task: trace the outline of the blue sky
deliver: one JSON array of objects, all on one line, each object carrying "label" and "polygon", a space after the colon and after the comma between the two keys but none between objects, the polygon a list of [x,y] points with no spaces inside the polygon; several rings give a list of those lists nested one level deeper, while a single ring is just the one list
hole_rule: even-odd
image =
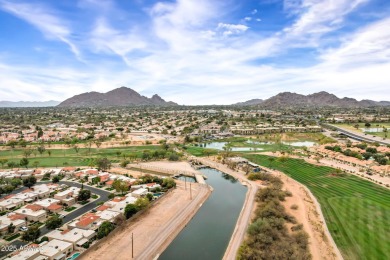
[{"label": "blue sky", "polygon": [[342,97],[346,96],[358,99],[390,100],[390,0],[175,0],[163,1],[141,0],[40,0],[0,0],[0,100],[23,101],[63,100],[76,94],[91,91],[105,92],[120,86],[127,86],[149,97],[157,93],[165,99],[184,104],[229,104],[254,98],[266,98],[284,91],[308,94],[324,90]]}]

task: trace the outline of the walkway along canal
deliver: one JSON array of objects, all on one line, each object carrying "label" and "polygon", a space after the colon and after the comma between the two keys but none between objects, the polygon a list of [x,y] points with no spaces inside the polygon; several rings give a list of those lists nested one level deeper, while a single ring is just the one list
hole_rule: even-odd
[{"label": "walkway along canal", "polygon": [[164,260],[187,259],[185,260],[206,259],[222,259],[231,237],[241,210],[243,206],[247,190],[238,180],[226,174],[214,169],[207,168],[198,170],[208,177],[206,182],[214,189],[209,198],[202,206],[194,217],[161,255],[159,259]]}]

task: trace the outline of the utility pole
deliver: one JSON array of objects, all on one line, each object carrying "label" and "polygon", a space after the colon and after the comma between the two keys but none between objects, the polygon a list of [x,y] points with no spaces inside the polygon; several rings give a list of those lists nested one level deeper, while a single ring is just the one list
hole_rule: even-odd
[{"label": "utility pole", "polygon": [[186,176],[184,176],[185,180],[185,191],[186,189]]},{"label": "utility pole", "polygon": [[192,200],[192,195],[191,182],[190,183],[190,200]]},{"label": "utility pole", "polygon": [[133,232],[132,235],[132,259],[134,256],[134,243]]}]

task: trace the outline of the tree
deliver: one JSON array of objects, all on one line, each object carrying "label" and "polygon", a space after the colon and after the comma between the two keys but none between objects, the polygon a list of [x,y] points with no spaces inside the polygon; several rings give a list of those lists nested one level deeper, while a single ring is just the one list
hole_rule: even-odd
[{"label": "tree", "polygon": [[37,149],[41,156],[42,156],[42,155],[46,150],[46,148],[42,145],[43,146],[39,146]]},{"label": "tree", "polygon": [[15,162],[8,162],[7,164],[8,168],[14,168],[18,166],[19,165]]},{"label": "tree", "polygon": [[50,157],[52,153],[51,150],[47,150],[47,152],[49,156]]},{"label": "tree", "polygon": [[20,166],[28,168],[29,162],[30,161],[26,158],[23,158],[21,159],[19,165],[20,163]]},{"label": "tree", "polygon": [[139,211],[146,208],[149,204],[150,203],[148,199],[146,198],[139,198],[134,204],[137,210],[138,211]]},{"label": "tree", "polygon": [[124,168],[126,168],[126,166],[131,162],[128,160],[123,160],[122,162],[121,160],[120,166]]},{"label": "tree", "polygon": [[105,171],[111,168],[111,161],[105,157],[104,158],[100,158],[96,160],[96,165],[99,169],[100,170]]},{"label": "tree", "polygon": [[116,151],[116,154],[118,158],[119,158],[122,153],[121,151]]},{"label": "tree", "polygon": [[85,201],[89,199],[90,199],[91,195],[91,191],[89,190],[83,189],[85,190],[80,190],[78,197],[78,201]]},{"label": "tree", "polygon": [[125,214],[126,219],[129,219],[130,218],[138,212],[137,207],[133,204],[127,204],[125,208],[124,214]]},{"label": "tree", "polygon": [[27,149],[23,151],[23,154],[25,158],[26,158],[30,157],[33,151],[31,149]]},{"label": "tree", "polygon": [[22,147],[26,147],[28,143],[23,139],[22,139],[20,140],[19,140],[18,144]]},{"label": "tree", "polygon": [[39,161],[34,161],[32,164],[34,168],[38,168],[39,165]]},{"label": "tree", "polygon": [[100,147],[102,144],[103,143],[99,140],[98,140],[94,141],[94,142],[97,148],[101,148]]},{"label": "tree", "polygon": [[129,186],[128,185],[125,181],[116,179],[113,183],[112,186],[117,192],[121,192],[121,194],[122,194],[127,191]]},{"label": "tree", "polygon": [[73,147],[76,153],[78,153],[80,149],[76,144],[73,146]]},{"label": "tree", "polygon": [[162,185],[162,186],[167,188],[168,189],[175,187],[176,187],[176,181],[175,183],[174,179],[170,178],[164,178]]},{"label": "tree", "polygon": [[148,161],[151,157],[151,155],[149,151],[145,150],[146,151],[143,151],[142,155],[142,159],[146,161]]},{"label": "tree", "polygon": [[45,222],[47,228],[52,230],[57,228],[61,227],[63,220],[57,215],[55,215],[51,217],[46,221],[46,224]]},{"label": "tree", "polygon": [[12,149],[16,148],[14,147],[19,143],[15,140],[12,140],[8,142],[7,145],[8,147],[9,145]]},{"label": "tree", "polygon": [[153,194],[149,193],[148,194],[147,192],[146,197],[149,201],[152,201],[153,199]]},{"label": "tree", "polygon": [[52,179],[52,183],[58,183],[60,181],[60,177],[58,176],[54,176]]},{"label": "tree", "polygon": [[6,185],[1,188],[3,188],[3,192],[6,194],[8,194],[12,192],[15,188],[13,185]]},{"label": "tree", "polygon": [[7,228],[8,233],[12,234],[13,233],[14,233],[16,227],[14,227],[16,226],[12,224],[14,223],[10,223],[8,227]]},{"label": "tree", "polygon": [[22,183],[21,179],[17,178],[14,178],[10,180],[9,183],[15,188],[22,184]]},{"label": "tree", "polygon": [[4,167],[4,165],[7,164],[8,160],[9,159],[0,159],[0,163],[2,166],[3,169]]},{"label": "tree", "polygon": [[29,176],[29,177],[23,180],[23,185],[29,188],[31,188],[37,181],[36,177],[34,176]]},{"label": "tree", "polygon": [[37,137],[39,138],[43,136],[43,131],[40,127],[38,130],[38,136]]},{"label": "tree", "polygon": [[365,125],[365,127],[370,128],[371,126],[372,125],[368,122],[366,122]]},{"label": "tree", "polygon": [[108,221],[104,221],[99,228],[97,234],[97,238],[100,239],[108,235],[111,231],[115,229],[115,227],[112,223]]},{"label": "tree", "polygon": [[169,159],[168,157],[169,161],[178,161],[179,160],[179,156],[175,153],[171,153],[173,154],[170,154]]},{"label": "tree", "polygon": [[31,226],[27,231],[23,233],[22,238],[24,240],[30,242],[32,242],[38,239],[40,235],[40,230],[38,226]]}]

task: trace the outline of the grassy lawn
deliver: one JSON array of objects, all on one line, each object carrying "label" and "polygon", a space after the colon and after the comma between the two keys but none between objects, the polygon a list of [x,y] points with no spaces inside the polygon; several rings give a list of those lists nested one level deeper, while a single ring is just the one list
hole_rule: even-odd
[{"label": "grassy lawn", "polygon": [[7,241],[11,241],[20,236],[20,233],[16,233],[10,236],[5,237],[3,238]]},{"label": "grassy lawn", "polygon": [[204,154],[205,150],[209,150],[211,153],[210,155],[216,155],[218,152],[218,150],[205,148],[194,146],[187,146],[187,148],[188,149],[184,150],[192,155],[200,157],[209,155],[207,154]]},{"label": "grassy lawn", "polygon": [[[119,162],[123,159],[123,155],[131,156],[141,158],[143,150],[147,150],[152,151],[160,149],[160,146],[154,146],[137,146],[114,148],[106,148],[94,149],[82,148],[77,152],[73,149],[50,149],[51,155],[46,152],[41,155],[37,152],[35,154],[31,154],[28,158],[30,163],[28,167],[32,167],[34,161],[39,161],[39,167],[63,167],[64,165],[71,166],[87,166],[96,158],[103,157],[107,157],[113,162]],[[0,151],[0,158],[4,158],[18,163],[23,156],[23,149],[13,149],[15,150]],[[117,151],[121,153],[119,157]]]},{"label": "grassy lawn", "polygon": [[316,197],[320,204],[329,229],[337,245],[341,251],[345,259],[388,259],[390,252],[389,236],[390,232],[390,191],[375,184],[351,175],[340,177],[329,175],[335,170],[331,168],[312,165],[298,159],[288,159],[284,163],[277,160],[270,162],[268,156],[260,155],[243,155],[253,162],[282,171],[296,180],[308,187]]},{"label": "grassy lawn", "polygon": [[65,208],[66,213],[67,212],[70,212],[76,209],[76,207],[69,207]]}]

